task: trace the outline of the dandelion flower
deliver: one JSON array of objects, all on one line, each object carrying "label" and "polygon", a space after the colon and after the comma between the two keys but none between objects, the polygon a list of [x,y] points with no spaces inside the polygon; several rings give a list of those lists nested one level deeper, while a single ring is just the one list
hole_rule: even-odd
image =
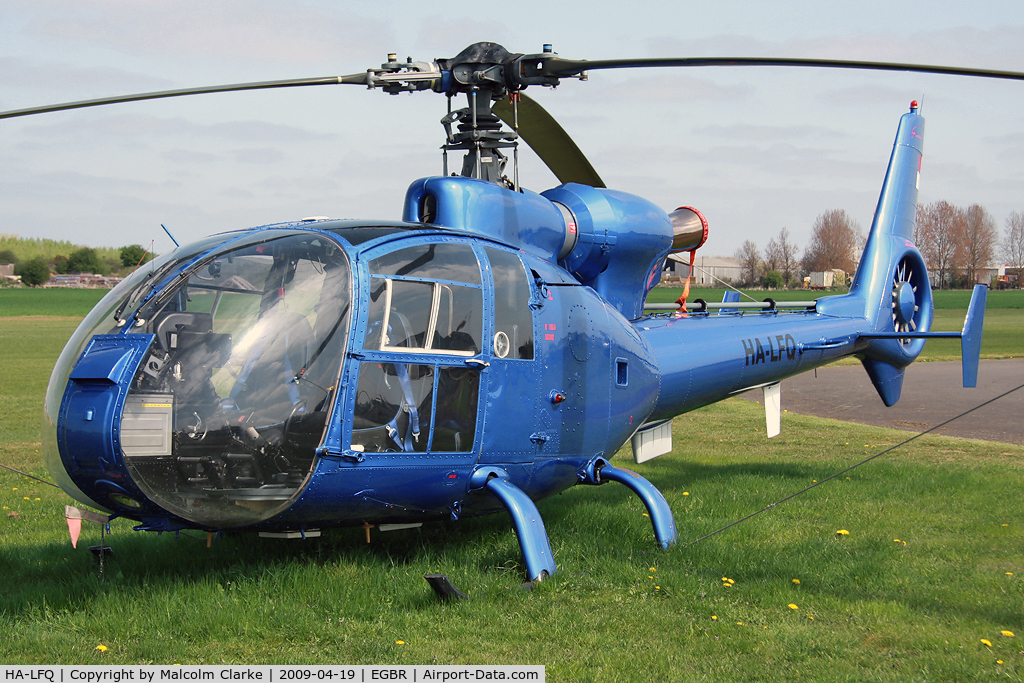
[{"label": "dandelion flower", "polygon": [[797,610],[799,609],[797,605],[792,603],[791,603],[787,606],[792,610]]},{"label": "dandelion flower", "polygon": [[656,585],[655,588],[656,590],[660,590],[660,586]]},{"label": "dandelion flower", "polygon": [[814,620],[814,615],[809,613],[807,616],[808,619],[810,620]]},{"label": "dandelion flower", "polygon": [[997,659],[996,662],[998,664],[1003,664],[1003,660],[999,659]]},{"label": "dandelion flower", "polygon": [[1015,634],[1011,631],[1006,630],[1002,630],[1001,633],[1004,637],[1014,637]]},{"label": "dandelion flower", "polygon": [[101,645],[97,645],[94,649],[100,651],[102,654],[102,652],[106,652],[108,649],[105,645],[99,644]]},{"label": "dandelion flower", "polygon": [[649,517],[649,514],[647,513],[642,513],[643,516],[648,517]]},{"label": "dandelion flower", "polygon": [[735,580],[731,579],[727,579],[731,586],[731,584],[735,584]]},{"label": "dandelion flower", "polygon": [[1008,576],[1012,576],[1014,575],[1013,572],[1006,572],[1005,575]]},{"label": "dandelion flower", "polygon": [[736,625],[740,626],[744,626],[744,623],[742,622],[736,622]]},{"label": "dandelion flower", "polygon": [[717,616],[713,615],[711,617],[712,620],[717,620],[718,618]]},{"label": "dandelion flower", "polygon": [[793,579],[792,582],[793,584],[798,585],[801,583],[799,579]]},{"label": "dandelion flower", "polygon": [[980,639],[980,642],[988,647],[992,647],[992,644],[989,640],[985,639]]},{"label": "dandelion flower", "polygon": [[839,535],[844,536],[849,535],[850,531],[843,529],[841,529],[836,531],[836,535]]},{"label": "dandelion flower", "polygon": [[396,645],[402,645],[406,644],[405,641],[401,640],[397,640],[395,641]]},{"label": "dandelion flower", "polygon": [[648,571],[655,572],[657,571],[655,567],[650,567]]},{"label": "dandelion flower", "polygon": [[687,496],[691,495],[690,494],[688,491],[684,491],[682,495]]},{"label": "dandelion flower", "polygon": [[901,543],[901,540],[897,538],[896,538],[892,540],[896,543]]}]

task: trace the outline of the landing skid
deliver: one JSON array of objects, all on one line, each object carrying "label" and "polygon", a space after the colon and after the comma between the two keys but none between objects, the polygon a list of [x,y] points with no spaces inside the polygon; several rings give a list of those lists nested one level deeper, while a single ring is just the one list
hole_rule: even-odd
[{"label": "landing skid", "polygon": [[[556,573],[555,563],[542,518],[535,504],[524,491],[510,482],[508,472],[496,467],[485,467],[474,472],[470,485],[470,490],[486,490],[499,499],[512,518],[527,571],[527,578],[531,581],[538,581]],[[579,474],[581,483],[598,485],[613,481],[624,484],[643,501],[653,525],[656,541],[662,549],[667,549],[677,541],[678,535],[672,512],[665,498],[651,483],[635,472],[611,466],[604,458],[599,457],[590,462]]]}]

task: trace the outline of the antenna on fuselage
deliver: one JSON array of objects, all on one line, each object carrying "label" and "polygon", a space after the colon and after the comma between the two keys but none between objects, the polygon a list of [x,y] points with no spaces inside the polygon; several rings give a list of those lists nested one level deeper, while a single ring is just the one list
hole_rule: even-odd
[{"label": "antenna on fuselage", "polygon": [[166,233],[174,243],[176,247],[180,247],[180,244],[169,230],[163,223],[161,226]]}]

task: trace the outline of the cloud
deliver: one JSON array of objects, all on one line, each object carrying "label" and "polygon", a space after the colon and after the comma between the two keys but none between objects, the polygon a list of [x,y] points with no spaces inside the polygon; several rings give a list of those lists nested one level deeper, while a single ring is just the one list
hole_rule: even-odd
[{"label": "cloud", "polygon": [[285,156],[280,150],[269,148],[250,148],[235,150],[232,154],[236,162],[246,164],[253,164],[262,165],[278,163],[284,160]]},{"label": "cloud", "polygon": [[849,30],[831,32],[808,37],[769,39],[740,34],[722,34],[704,37],[657,36],[646,40],[649,50],[656,56],[774,56],[910,63],[923,63],[1014,70],[1024,69],[1024,26],[1004,26],[987,29],[969,26],[951,27],[927,31],[905,32]]},{"label": "cloud", "polygon": [[35,60],[18,57],[0,57],[0,89],[7,90],[14,88],[52,90],[56,85],[68,93],[83,91],[93,93],[99,90],[114,91],[130,90],[147,91],[172,88],[172,81],[149,74],[108,66],[79,66],[74,64]]},{"label": "cloud", "polygon": [[145,114],[104,114],[100,115],[80,116],[55,123],[44,123],[28,125],[24,128],[25,136],[54,143],[64,140],[76,140],[104,138],[121,142],[180,136],[186,138],[249,142],[292,144],[326,143],[335,138],[333,134],[322,133],[299,127],[259,120],[241,120],[208,124],[200,123],[181,117],[162,117]]},{"label": "cloud", "polygon": [[265,0],[230,0],[214,2],[203,0],[180,0],[172,3],[132,0],[107,0],[88,2],[61,0],[36,0],[40,4],[49,4],[51,10],[27,21],[25,31],[40,38],[68,43],[95,44],[140,55],[176,56],[191,60],[198,58],[302,64],[345,61],[380,52],[382,42],[387,43],[392,32],[387,22],[345,9],[344,5],[310,3],[301,1],[282,3]]},{"label": "cloud", "polygon": [[802,125],[798,126],[776,126],[752,124],[734,124],[732,125],[710,125],[692,129],[694,134],[706,135],[734,140],[764,141],[820,139],[831,140],[849,138],[849,134],[839,130],[817,126]]},{"label": "cloud", "polygon": [[[477,42],[485,41],[502,43],[504,37],[500,34],[508,34],[508,29],[496,28],[492,20],[466,18],[462,16],[452,16],[439,13],[422,19],[416,23],[415,45],[420,49],[430,51],[428,56],[413,57],[415,61],[428,61],[440,58],[452,58],[467,46]],[[506,45],[512,53],[518,48]]]},{"label": "cloud", "polygon": [[199,151],[176,148],[165,151],[161,155],[162,158],[173,163],[191,165],[208,164],[222,159],[217,155]]}]

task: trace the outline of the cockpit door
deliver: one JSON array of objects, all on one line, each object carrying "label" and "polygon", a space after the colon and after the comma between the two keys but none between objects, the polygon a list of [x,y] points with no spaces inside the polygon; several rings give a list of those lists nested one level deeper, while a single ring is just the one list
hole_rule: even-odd
[{"label": "cockpit door", "polygon": [[517,253],[489,247],[484,249],[488,258],[490,279],[492,283],[492,324],[488,348],[490,365],[487,371],[487,388],[483,431],[481,462],[490,464],[532,462],[537,452],[535,409],[538,375],[535,353],[533,312],[531,305],[535,302],[525,268]]},{"label": "cockpit door", "polygon": [[483,369],[487,367],[483,341],[487,332],[484,313],[484,290],[478,255],[471,244],[445,240],[370,251],[367,266],[367,298],[362,349],[354,355],[350,369],[356,371],[356,386],[349,400],[353,415],[350,448],[380,465],[407,464],[411,455],[433,460],[435,455],[452,464],[473,462],[478,451],[478,419]]}]

